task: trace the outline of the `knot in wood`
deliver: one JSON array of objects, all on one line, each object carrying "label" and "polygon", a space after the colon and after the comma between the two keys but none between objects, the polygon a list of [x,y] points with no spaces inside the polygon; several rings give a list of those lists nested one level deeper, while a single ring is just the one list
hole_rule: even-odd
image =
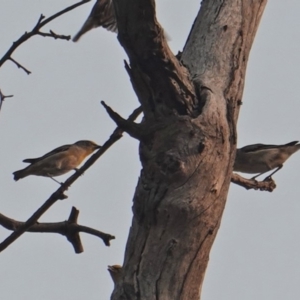
[{"label": "knot in wood", "polygon": [[164,153],[162,153],[157,157],[157,161],[156,161],[159,167],[161,172],[165,175],[171,175],[178,172],[182,172],[184,168],[184,164],[180,157],[178,153],[176,153],[171,150]]}]

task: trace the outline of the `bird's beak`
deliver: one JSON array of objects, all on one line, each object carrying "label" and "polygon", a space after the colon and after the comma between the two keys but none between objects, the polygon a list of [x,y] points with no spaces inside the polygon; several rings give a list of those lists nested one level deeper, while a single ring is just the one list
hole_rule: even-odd
[{"label": "bird's beak", "polygon": [[98,145],[97,146],[96,144],[95,149],[99,149],[103,146]]},{"label": "bird's beak", "polygon": [[108,264],[108,270],[113,272],[114,271],[112,266],[109,266]]}]

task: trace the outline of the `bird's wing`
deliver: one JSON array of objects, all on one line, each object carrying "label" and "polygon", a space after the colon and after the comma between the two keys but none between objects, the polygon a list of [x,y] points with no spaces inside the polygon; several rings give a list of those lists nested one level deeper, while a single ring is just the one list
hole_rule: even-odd
[{"label": "bird's wing", "polygon": [[93,18],[95,22],[94,27],[98,27],[101,26],[112,32],[117,32],[117,26],[115,14],[113,5],[112,0],[98,0],[94,6],[91,12],[90,16],[93,17]]},{"label": "bird's wing", "polygon": [[253,145],[249,145],[241,148],[239,150],[246,153],[249,152],[253,152],[265,149],[269,149],[277,147],[276,145],[272,145],[258,144],[251,144]]},{"label": "bird's wing", "polygon": [[73,37],[73,41],[76,42],[80,39],[82,35],[94,28],[102,26],[108,30],[113,32],[117,32],[117,24],[113,5],[112,0],[98,0],[93,7],[90,14],[85,22],[77,34]]},{"label": "bird's wing", "polygon": [[60,153],[61,153],[68,150],[72,145],[64,145],[59,147],[58,147],[49,152],[42,156],[38,158],[33,158],[25,159],[22,161],[26,163],[30,163],[32,164],[44,159],[55,154]]},{"label": "bird's wing", "polygon": [[294,141],[289,143],[288,143],[284,145],[282,145],[279,147],[292,146],[296,145],[299,141]]},{"label": "bird's wing", "polygon": [[282,145],[273,145],[259,144],[255,144],[249,145],[239,149],[241,151],[245,153],[249,152],[253,152],[263,150],[278,148],[289,146],[293,146],[297,144],[298,142],[299,141],[295,141]]}]

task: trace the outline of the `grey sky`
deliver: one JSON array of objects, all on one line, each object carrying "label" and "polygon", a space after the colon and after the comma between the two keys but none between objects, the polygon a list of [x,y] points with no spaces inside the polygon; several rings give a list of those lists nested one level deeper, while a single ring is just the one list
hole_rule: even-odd
[{"label": "grey sky", "polygon": [[[83,37],[77,44],[40,37],[35,37],[19,47],[13,57],[33,73],[29,76],[8,61],[0,70],[0,87],[5,94],[14,94],[14,98],[6,99],[0,114],[0,156],[1,162],[0,183],[1,203],[0,212],[16,220],[26,220],[48,197],[58,186],[50,179],[32,176],[14,183],[11,173],[25,166],[21,161],[25,158],[39,156],[56,147],[82,139],[91,139],[100,144],[108,138],[115,126],[99,103],[104,100],[126,118],[138,104],[123,66],[126,55],[113,34],[102,29],[95,29]],[[51,234],[25,234],[0,255],[0,265],[1,299],[20,300],[39,299],[48,300],[59,299],[90,300],[109,299],[113,285],[106,268],[108,264],[122,264],[124,249],[131,220],[132,198],[139,174],[138,143],[127,135],[114,146],[85,174],[67,192],[69,199],[59,202],[42,217],[41,221],[55,222],[67,219],[73,205],[80,210],[79,222],[117,236],[110,247],[105,247],[102,241],[81,233],[85,253],[78,255],[74,254],[72,247],[62,236]],[[295,300],[300,298],[300,236],[300,205],[299,192],[300,156],[297,152],[274,177],[278,187],[273,193],[249,191],[232,184],[221,227],[212,251],[204,285],[203,300],[230,300],[234,299],[251,300]],[[239,146],[254,143],[285,143],[300,139],[300,126],[298,94],[300,57],[299,20],[300,2],[296,0],[283,1],[273,0],[268,3],[250,55],[242,107],[238,124]],[[0,17],[0,58],[21,34],[32,29],[41,13],[48,16],[75,2],[63,0],[39,1],[29,0],[23,1],[9,0],[1,2]],[[159,20],[171,37],[170,46],[175,53],[182,48],[198,10],[200,0],[158,0],[157,7]],[[93,3],[89,3],[61,17],[46,27],[58,33],[74,35],[88,16]],[[0,227],[0,240],[10,233]],[[63,181],[68,175],[57,178]]]}]

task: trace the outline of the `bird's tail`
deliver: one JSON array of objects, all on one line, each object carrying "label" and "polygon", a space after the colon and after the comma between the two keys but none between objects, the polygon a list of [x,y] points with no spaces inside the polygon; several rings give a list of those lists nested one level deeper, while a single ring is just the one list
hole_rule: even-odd
[{"label": "bird's tail", "polygon": [[90,30],[94,27],[91,19],[89,17],[77,34],[73,37],[72,41],[75,42],[77,42],[81,37],[81,36]]},{"label": "bird's tail", "polygon": [[300,151],[300,143],[298,141],[294,141],[294,142],[289,143],[286,145],[290,147],[288,147],[290,153],[292,154],[298,151],[299,149]]},{"label": "bird's tail", "polygon": [[28,175],[24,172],[24,168],[23,170],[20,170],[13,172],[15,182],[16,181],[17,181],[22,178],[26,177]]},{"label": "bird's tail", "polygon": [[102,27],[107,29],[108,30],[114,32],[118,32],[116,18],[112,0],[97,0],[89,16],[78,33],[73,37],[73,41],[76,42],[80,39],[80,37],[88,31],[94,28],[102,26]]}]

